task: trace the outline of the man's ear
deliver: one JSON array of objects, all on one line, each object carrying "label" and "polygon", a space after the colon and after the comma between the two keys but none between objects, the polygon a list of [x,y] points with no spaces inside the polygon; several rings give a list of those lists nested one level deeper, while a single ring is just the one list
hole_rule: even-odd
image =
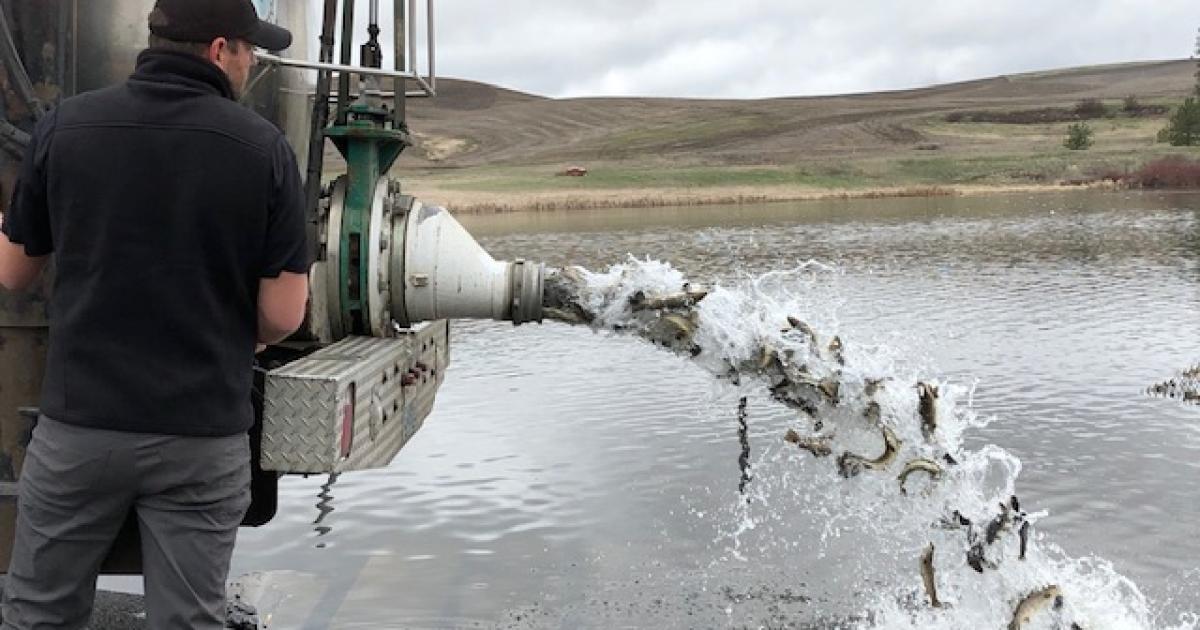
[{"label": "man's ear", "polygon": [[210,62],[223,67],[223,55],[226,54],[230,42],[225,37],[218,37],[210,42],[207,52],[207,58]]}]

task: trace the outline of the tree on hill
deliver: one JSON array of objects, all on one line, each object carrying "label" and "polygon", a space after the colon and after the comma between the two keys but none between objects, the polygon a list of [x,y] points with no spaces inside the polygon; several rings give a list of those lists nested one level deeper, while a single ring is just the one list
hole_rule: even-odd
[{"label": "tree on hill", "polygon": [[1173,146],[1187,146],[1200,145],[1200,100],[1194,97],[1188,97],[1184,102],[1171,116],[1167,126],[1159,132],[1158,140],[1169,143]]},{"label": "tree on hill", "polygon": [[1189,146],[1200,145],[1200,33],[1198,33],[1196,47],[1197,66],[1196,83],[1194,90],[1196,96],[1187,98],[1184,102],[1171,116],[1167,126],[1159,131],[1158,138],[1159,142],[1167,142],[1174,146]]},{"label": "tree on hill", "polygon": [[1085,123],[1080,122],[1072,124],[1068,127],[1068,133],[1063,143],[1066,148],[1073,150],[1084,150],[1092,146],[1094,133],[1090,126]]}]

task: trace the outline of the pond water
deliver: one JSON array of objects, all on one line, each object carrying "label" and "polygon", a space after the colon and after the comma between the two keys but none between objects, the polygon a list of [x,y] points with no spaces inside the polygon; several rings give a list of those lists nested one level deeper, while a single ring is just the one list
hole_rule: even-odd
[{"label": "pond water", "polygon": [[[747,512],[739,493],[737,393],[688,362],[635,340],[561,325],[453,324],[451,370],[425,426],[386,470],[282,480],[280,513],[270,525],[241,532],[232,574],[263,572],[278,596],[271,627],[404,628],[835,627],[853,621],[897,577],[872,574],[871,537],[849,525],[831,530],[828,524],[845,516],[806,508],[803,496],[845,492],[838,482],[807,470],[781,438],[789,413],[752,397],[749,416],[755,532],[744,534]],[[813,295],[847,344],[886,346],[944,381],[974,386],[972,409],[992,422],[967,434],[968,448],[998,444],[1023,462],[1017,488],[1025,509],[1049,511],[1037,524],[1038,533],[1074,557],[1097,556],[1134,582],[1158,614],[1155,625],[1169,628],[1200,605],[1200,407],[1143,395],[1144,388],[1200,361],[1200,194],[1068,193],[468,216],[459,218],[494,256],[600,268],[635,257],[669,261],[694,281],[728,287],[815,259],[835,269]]]}]

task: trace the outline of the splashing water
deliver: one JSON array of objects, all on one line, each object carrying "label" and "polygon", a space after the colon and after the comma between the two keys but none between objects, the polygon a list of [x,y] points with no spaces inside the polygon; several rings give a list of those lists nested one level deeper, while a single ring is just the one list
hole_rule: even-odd
[{"label": "splashing water", "polygon": [[1195,404],[1200,404],[1200,365],[1195,365],[1179,372],[1170,379],[1154,384],[1147,388],[1146,393],[1153,396],[1158,396],[1180,400],[1186,403]]},{"label": "splashing water", "polygon": [[[930,378],[931,369],[887,344],[854,344],[838,337],[837,299],[825,299],[838,270],[815,262],[748,280],[733,288],[698,289],[666,262],[631,259],[599,273],[576,267],[552,271],[546,279],[545,316],[567,323],[637,336],[691,359],[714,376],[796,412],[796,422],[780,439],[788,445],[773,452],[788,465],[775,475],[751,474],[743,461],[741,486],[746,498],[733,507],[728,556],[735,560],[801,546],[818,557],[837,539],[850,533],[871,538],[874,548],[858,550],[854,565],[861,579],[843,586],[843,593],[866,593],[852,624],[861,628],[1165,628],[1188,630],[1200,629],[1200,616],[1191,612],[1173,620],[1159,619],[1138,587],[1100,558],[1072,558],[1033,527],[1046,513],[1030,512],[1016,498],[1021,461],[997,445],[965,450],[964,434],[988,422],[972,411],[973,386]],[[778,505],[790,499],[806,520],[820,522],[819,540],[781,540],[793,526],[795,511]],[[745,423],[745,403],[739,405],[739,420]],[[769,502],[772,510],[754,509]]]}]

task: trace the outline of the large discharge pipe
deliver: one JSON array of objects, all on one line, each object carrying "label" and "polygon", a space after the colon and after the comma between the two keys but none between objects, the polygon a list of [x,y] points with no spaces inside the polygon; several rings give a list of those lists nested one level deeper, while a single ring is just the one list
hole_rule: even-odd
[{"label": "large discharge pipe", "polygon": [[[323,205],[320,230],[323,253],[312,271],[313,298],[310,305],[310,319],[315,325],[311,333],[321,341],[334,341],[350,335],[391,336],[397,326],[403,328],[425,321],[444,319],[491,319],[519,324],[542,321],[544,264],[521,260],[498,261],[488,254],[448,211],[401,194],[398,182],[385,177],[379,179],[368,216],[365,242],[351,241],[351,252],[342,252],[341,226],[345,215],[348,183],[345,177],[337,179]],[[346,256],[357,256],[363,247],[366,251],[366,286],[359,287],[354,278],[343,278],[341,260]],[[354,307],[343,304],[343,295],[351,294],[357,300]],[[341,290],[350,282],[350,292]]]},{"label": "large discharge pipe", "polygon": [[399,270],[404,281],[392,284],[392,301],[395,312],[403,313],[401,324],[427,320],[465,318],[511,321],[516,325],[541,321],[544,265],[525,261],[497,261],[483,249],[452,215],[443,208],[414,202],[405,222],[404,256],[393,256],[393,270]]}]

